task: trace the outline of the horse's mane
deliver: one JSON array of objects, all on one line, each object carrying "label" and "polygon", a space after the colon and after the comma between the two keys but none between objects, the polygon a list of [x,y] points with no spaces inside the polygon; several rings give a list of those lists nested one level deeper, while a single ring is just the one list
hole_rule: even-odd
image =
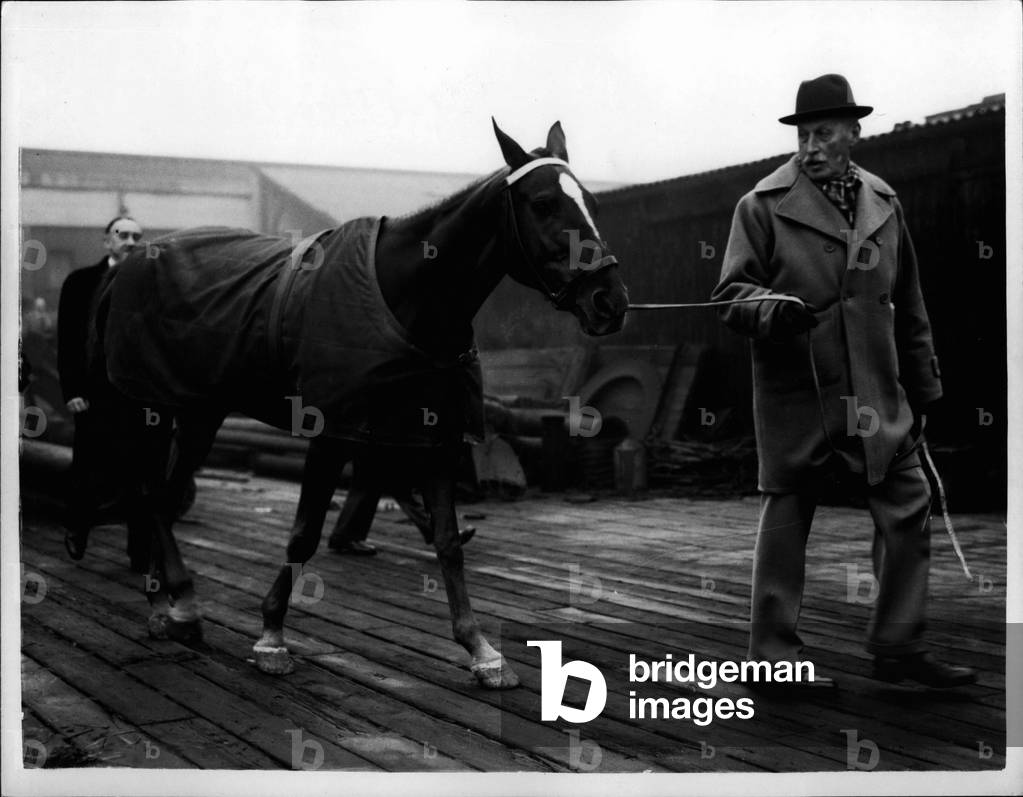
[{"label": "horse's mane", "polygon": [[[462,204],[466,198],[480,187],[500,174],[505,174],[511,171],[507,165],[495,171],[476,179],[455,193],[410,213],[396,217],[395,220],[413,225],[455,206]],[[547,148],[536,148],[530,154],[539,157],[550,156]]]},{"label": "horse's mane", "polygon": [[467,197],[502,171],[507,171],[507,166],[476,179],[456,192],[419,209],[397,217],[396,220],[413,225],[448,209],[463,203]]}]

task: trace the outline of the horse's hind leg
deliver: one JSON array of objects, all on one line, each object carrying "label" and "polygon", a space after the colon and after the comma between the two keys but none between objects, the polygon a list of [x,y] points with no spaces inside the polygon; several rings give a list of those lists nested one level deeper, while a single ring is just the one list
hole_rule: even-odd
[{"label": "horse's hind leg", "polygon": [[253,648],[255,660],[259,669],[270,674],[285,674],[292,671],[294,667],[284,641],[284,621],[293,585],[300,574],[302,566],[312,557],[318,547],[326,514],[342,468],[351,454],[345,443],[325,437],[311,439],[306,458],[298,507],[287,549],[286,561],[262,603],[264,625],[262,635]]},{"label": "horse's hind leg", "polygon": [[183,642],[201,638],[200,614],[191,576],[185,565],[172,530],[182,496],[187,488],[194,472],[206,458],[225,415],[219,411],[182,413],[178,415],[178,431],[172,442],[165,444],[163,457],[152,451],[146,460],[153,466],[146,474],[153,535],[150,573],[146,581],[146,591],[152,610],[149,625],[150,634],[159,638],[170,637]]},{"label": "horse's hind leg", "polygon": [[440,454],[440,460],[424,484],[423,495],[433,525],[434,543],[444,580],[451,614],[454,639],[468,651],[471,657],[471,670],[481,685],[493,689],[513,688],[519,684],[519,679],[501,654],[495,650],[483,635],[472,610],[464,576],[464,557],[462,552],[454,501],[456,457],[445,452]]}]

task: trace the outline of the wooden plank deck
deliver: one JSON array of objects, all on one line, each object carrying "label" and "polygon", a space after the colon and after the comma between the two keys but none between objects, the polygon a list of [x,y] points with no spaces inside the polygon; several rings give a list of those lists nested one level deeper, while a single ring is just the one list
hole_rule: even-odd
[{"label": "wooden plank deck", "polygon": [[[584,505],[532,491],[526,500],[462,505],[481,531],[466,550],[468,579],[478,618],[523,679],[520,689],[495,694],[476,687],[462,650],[452,640],[443,586],[433,554],[399,513],[379,513],[371,536],[381,553],[372,559],[340,557],[323,550],[307,565],[304,597],[290,610],[288,641],[297,659],[297,671],[281,679],[263,675],[251,663],[251,646],[261,627],[259,604],[281,561],[298,486],[272,479],[200,476],[197,504],[176,530],[204,606],[204,641],[191,646],[147,638],[141,577],[128,571],[122,527],[99,526],[82,563],[67,559],[53,499],[27,489],[23,494],[23,725],[27,765],[415,771],[636,771],[733,772],[883,770],[998,770],[1005,766],[1005,523],[997,515],[957,515],[957,528],[978,582],[966,582],[939,521],[934,521],[929,635],[940,655],[980,669],[980,685],[946,692],[886,685],[869,679],[870,661],[861,645],[869,611],[867,602],[871,522],[863,510],[821,507],[812,533],[801,631],[817,670],[840,679],[840,691],[807,699],[754,697],[755,717],[747,720],[629,720],[627,689],[642,697],[739,699],[750,695],[742,685],[628,684],[622,667],[629,655],[742,661],[745,651],[750,569],[758,502],[753,498],[719,501],[656,497],[633,501],[608,496]],[[562,639],[564,657],[589,660],[609,677],[605,714],[586,725],[540,722],[538,650],[525,645],[529,639]],[[565,704],[582,705],[587,694],[582,682],[570,682]]]}]

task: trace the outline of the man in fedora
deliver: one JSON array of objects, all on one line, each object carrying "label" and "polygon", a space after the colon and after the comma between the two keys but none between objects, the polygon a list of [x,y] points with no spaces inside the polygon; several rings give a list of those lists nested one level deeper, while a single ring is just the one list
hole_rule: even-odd
[{"label": "man in fedora", "polygon": [[[803,592],[806,543],[820,491],[828,476],[842,471],[862,485],[875,526],[873,556],[877,593],[866,646],[874,656],[874,677],[895,683],[907,679],[938,688],[974,683],[974,671],[941,663],[927,651],[923,638],[929,562],[931,492],[917,451],[928,405],[942,395],[939,370],[921,290],[916,259],[899,200],[888,183],[854,164],[849,156],[860,135],[859,120],[874,109],[856,104],[846,78],[832,73],[800,83],[794,113],[778,120],[797,129],[798,153],[757,185],[737,203],[715,301],[786,295],[801,302],[772,300],[730,305],[720,313],[727,326],[752,339],[754,408],[762,504],[754,557],[749,659],[794,662],[803,647],[796,628]],[[817,685],[835,685],[828,679],[817,678]]]}]

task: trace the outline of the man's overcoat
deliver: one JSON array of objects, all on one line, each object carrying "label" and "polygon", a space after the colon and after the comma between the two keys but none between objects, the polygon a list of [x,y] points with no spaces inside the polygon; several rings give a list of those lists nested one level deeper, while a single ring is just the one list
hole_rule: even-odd
[{"label": "man's overcoat", "polygon": [[[882,482],[891,463],[912,448],[913,411],[942,396],[940,375],[920,286],[917,263],[901,206],[890,185],[861,168],[854,229],[814,183],[800,169],[794,157],[745,194],[736,207],[715,301],[781,293],[799,297],[813,309],[820,324],[809,335],[783,336],[776,322],[781,306],[777,301],[734,305],[722,310],[724,323],[752,339],[755,426],[759,456],[759,487],[766,492],[789,492],[803,488],[808,469],[824,464],[834,450],[872,485]],[[821,390],[815,385],[811,355]]]}]

